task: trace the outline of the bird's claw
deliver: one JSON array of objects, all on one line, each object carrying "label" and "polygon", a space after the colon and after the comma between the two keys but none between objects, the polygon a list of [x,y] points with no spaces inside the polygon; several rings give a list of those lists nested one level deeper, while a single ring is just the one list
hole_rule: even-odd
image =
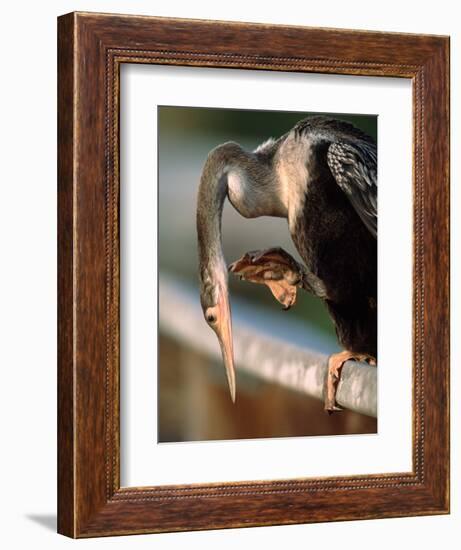
[{"label": "bird's claw", "polygon": [[240,276],[241,279],[256,283],[263,284],[269,287],[273,295],[282,305],[285,310],[293,306],[296,301],[297,289],[302,279],[302,268],[291,256],[279,247],[255,251],[250,251],[245,254],[239,259],[229,265],[229,271]]},{"label": "bird's claw", "polygon": [[345,350],[338,353],[333,354],[329,357],[327,373],[325,385],[325,400],[324,409],[330,415],[334,412],[343,410],[336,402],[336,394],[338,385],[341,375],[342,367],[348,360],[365,361],[371,365],[376,365],[377,361],[376,358],[370,355],[362,353],[357,353]]},{"label": "bird's claw", "polygon": [[327,415],[331,415],[335,412],[340,412],[344,409],[336,405],[333,405],[328,407],[326,405],[325,407],[325,411],[329,414]]}]

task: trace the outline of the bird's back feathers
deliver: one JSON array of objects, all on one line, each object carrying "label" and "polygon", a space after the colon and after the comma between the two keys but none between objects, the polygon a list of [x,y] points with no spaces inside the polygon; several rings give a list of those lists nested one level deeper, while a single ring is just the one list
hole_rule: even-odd
[{"label": "bird's back feathers", "polygon": [[329,145],[327,153],[327,162],[331,172],[341,190],[345,193],[354,209],[373,236],[377,237],[377,152],[375,140],[358,128],[347,122],[322,116],[312,116],[298,122],[293,129],[294,135],[298,138],[304,136],[322,143],[327,142]]},{"label": "bird's back feathers", "polygon": [[376,148],[370,147],[368,143],[350,143],[339,141],[331,144],[327,153],[327,161],[332,174],[341,190],[345,192],[353,207],[369,231],[376,237],[377,233],[377,177]]}]

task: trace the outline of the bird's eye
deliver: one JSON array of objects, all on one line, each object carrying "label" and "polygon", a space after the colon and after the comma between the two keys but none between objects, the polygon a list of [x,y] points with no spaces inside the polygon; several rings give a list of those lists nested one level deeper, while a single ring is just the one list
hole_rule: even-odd
[{"label": "bird's eye", "polygon": [[217,318],[217,317],[213,309],[212,308],[208,308],[205,314],[206,321],[210,324],[214,324],[216,322]]}]

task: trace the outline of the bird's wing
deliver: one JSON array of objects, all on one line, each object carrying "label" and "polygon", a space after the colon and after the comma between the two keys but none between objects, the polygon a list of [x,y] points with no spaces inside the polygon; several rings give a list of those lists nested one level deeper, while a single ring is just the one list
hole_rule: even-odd
[{"label": "bird's wing", "polygon": [[376,237],[377,233],[377,158],[375,146],[368,142],[353,143],[344,141],[337,141],[330,145],[327,154],[327,159],[330,170],[340,188],[347,196],[356,212],[370,232]]}]

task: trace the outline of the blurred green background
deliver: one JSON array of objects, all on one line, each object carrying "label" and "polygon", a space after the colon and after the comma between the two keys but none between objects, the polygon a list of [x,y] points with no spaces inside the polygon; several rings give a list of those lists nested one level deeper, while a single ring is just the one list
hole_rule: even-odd
[{"label": "blurred green background", "polygon": [[[237,371],[237,403],[232,405],[228,393],[223,366],[196,350],[192,350],[163,330],[160,322],[159,342],[158,407],[158,442],[200,440],[356,433],[375,433],[377,425],[376,420],[347,411],[330,416],[325,414],[321,402]],[[301,119],[313,113],[222,109],[160,106],[158,110],[158,147],[159,269],[161,276],[158,293],[162,294],[162,280],[174,280],[198,298],[196,229],[195,225],[196,195],[202,167],[210,150],[225,141],[235,141],[250,151],[270,137],[276,138],[288,131]],[[242,217],[226,202],[223,217],[223,244],[226,261],[230,263],[250,250],[281,246],[300,261],[289,234],[286,220],[265,217],[249,220]],[[309,330],[318,335],[318,349],[331,354],[339,349],[332,323],[322,302],[305,292],[300,291],[296,306],[289,311],[290,321],[296,320],[301,330]],[[279,318],[280,308],[266,287],[243,282],[231,276],[229,282],[231,299],[241,299],[266,315]],[[323,114],[350,122],[377,139],[377,117],[373,115]],[[212,332],[203,320],[202,330]]]}]

